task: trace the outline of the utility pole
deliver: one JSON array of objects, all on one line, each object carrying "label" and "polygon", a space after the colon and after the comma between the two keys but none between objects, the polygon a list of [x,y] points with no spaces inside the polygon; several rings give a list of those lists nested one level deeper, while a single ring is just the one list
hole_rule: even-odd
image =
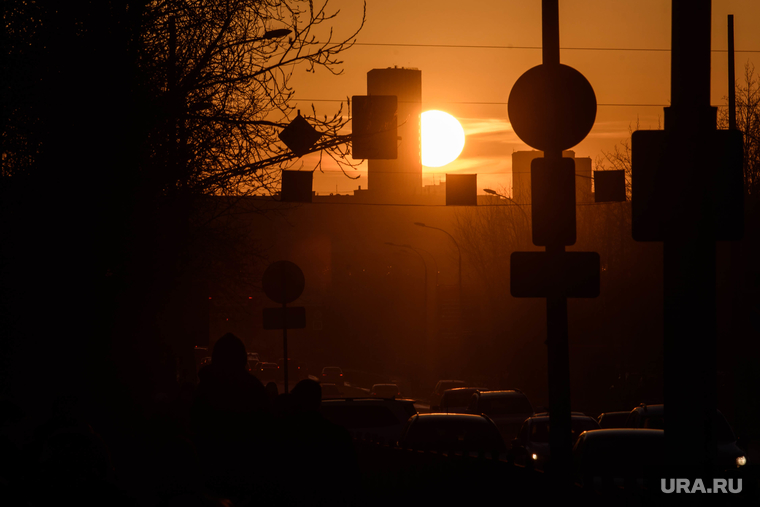
[{"label": "utility pole", "polygon": [[717,131],[717,108],[710,106],[710,64],[711,0],[672,0],[671,106],[665,108],[664,131],[635,131],[632,137],[632,235],[636,241],[663,241],[664,341],[664,397],[667,421],[665,436],[668,471],[670,477],[710,479],[717,452],[717,443],[713,428],[717,402],[716,385],[716,240],[739,240],[743,233],[743,208],[742,139],[740,131]]}]

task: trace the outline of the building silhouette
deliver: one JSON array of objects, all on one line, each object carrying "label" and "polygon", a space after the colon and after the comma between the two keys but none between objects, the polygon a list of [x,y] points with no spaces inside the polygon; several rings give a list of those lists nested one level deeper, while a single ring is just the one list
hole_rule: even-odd
[{"label": "building silhouette", "polygon": [[422,87],[420,69],[392,68],[370,70],[367,75],[367,95],[396,95],[398,103],[397,115],[398,121],[398,159],[380,160],[369,159],[368,164],[368,193],[372,201],[390,203],[411,202],[416,194],[420,194],[422,187],[421,140]]}]

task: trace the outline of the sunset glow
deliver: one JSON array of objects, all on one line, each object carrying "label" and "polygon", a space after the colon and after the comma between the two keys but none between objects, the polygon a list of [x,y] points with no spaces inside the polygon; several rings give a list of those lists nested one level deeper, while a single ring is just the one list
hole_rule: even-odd
[{"label": "sunset glow", "polygon": [[456,118],[445,112],[437,110],[431,110],[421,113],[421,143],[422,165],[429,167],[441,167],[455,160],[463,150],[465,142],[465,134],[463,128]]}]

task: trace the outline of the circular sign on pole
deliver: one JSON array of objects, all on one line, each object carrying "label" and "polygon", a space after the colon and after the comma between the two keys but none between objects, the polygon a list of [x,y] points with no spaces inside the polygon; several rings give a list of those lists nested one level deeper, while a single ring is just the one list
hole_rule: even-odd
[{"label": "circular sign on pole", "polygon": [[262,287],[266,295],[272,300],[277,303],[286,304],[296,300],[302,294],[305,283],[305,279],[302,270],[295,264],[289,261],[278,261],[271,264],[265,271],[262,277]]},{"label": "circular sign on pole", "polygon": [[513,129],[520,139],[533,148],[544,151],[553,150],[566,150],[578,144],[590,132],[595,120],[597,105],[593,87],[581,73],[571,67],[564,65],[545,65],[541,64],[528,70],[517,80],[510,93],[508,100],[508,116]]}]

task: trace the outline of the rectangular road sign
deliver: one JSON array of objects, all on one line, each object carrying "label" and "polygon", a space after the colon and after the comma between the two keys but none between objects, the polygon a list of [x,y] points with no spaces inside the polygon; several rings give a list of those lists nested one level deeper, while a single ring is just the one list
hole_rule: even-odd
[{"label": "rectangular road sign", "polygon": [[595,202],[624,202],[626,199],[625,174],[625,170],[608,170],[606,171],[594,171]]},{"label": "rectangular road sign", "polygon": [[558,245],[570,246],[576,243],[575,176],[575,163],[573,159],[564,157],[555,159],[535,158],[531,163],[532,242],[537,246]]},{"label": "rectangular road sign", "polygon": [[717,130],[685,135],[677,131],[652,131],[643,130],[632,133],[632,234],[635,241],[665,241],[694,230],[718,240],[740,240],[744,229],[743,218],[743,137],[740,131]]},{"label": "rectangular road sign", "polygon": [[302,329],[306,327],[306,320],[305,307],[286,307],[285,316],[283,320],[283,307],[277,307],[275,308],[263,308],[263,327],[265,330],[284,329]]},{"label": "rectangular road sign", "polygon": [[368,95],[368,96],[352,96],[353,115],[352,120],[352,159],[397,159],[398,155],[397,112],[397,95]]},{"label": "rectangular road sign", "polygon": [[449,206],[473,206],[477,205],[477,174],[450,174],[446,173],[446,205]]},{"label": "rectangular road sign", "polygon": [[280,202],[312,202],[313,191],[312,193],[313,173],[310,171],[305,171],[283,170],[282,173]]},{"label": "rectangular road sign", "polygon": [[510,271],[510,291],[513,297],[540,297],[559,296],[573,298],[593,298],[598,296],[600,291],[600,255],[595,252],[564,252],[550,255],[545,252],[515,252],[511,254]]}]

